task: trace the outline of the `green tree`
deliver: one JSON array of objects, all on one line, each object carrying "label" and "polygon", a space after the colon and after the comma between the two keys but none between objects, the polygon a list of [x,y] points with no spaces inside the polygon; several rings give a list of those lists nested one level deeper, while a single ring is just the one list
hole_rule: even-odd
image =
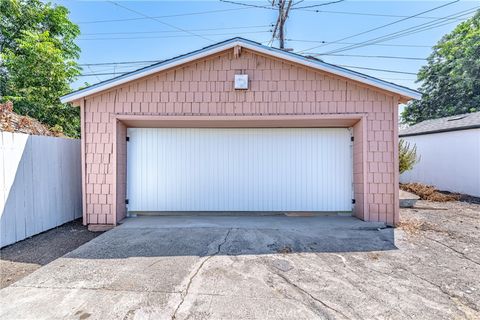
[{"label": "green tree", "polygon": [[78,137],[80,125],[79,112],[78,108],[60,103],[59,97],[70,91],[69,85],[79,74],[81,70],[76,63],[81,49],[75,44],[74,40],[80,33],[78,26],[71,22],[68,18],[69,11],[64,7],[42,2],[38,0],[0,0],[0,96],[3,101],[10,100],[14,102],[14,111],[20,114],[31,116],[52,127],[60,128],[67,136]]},{"label": "green tree", "polygon": [[420,90],[423,95],[421,100],[416,100],[407,105],[402,114],[402,118],[405,123],[414,124],[425,120],[466,113],[480,111],[480,9],[473,17],[461,23],[450,33],[446,35],[433,47],[433,51],[427,60],[427,65],[422,67],[419,72],[417,82],[422,82]]}]

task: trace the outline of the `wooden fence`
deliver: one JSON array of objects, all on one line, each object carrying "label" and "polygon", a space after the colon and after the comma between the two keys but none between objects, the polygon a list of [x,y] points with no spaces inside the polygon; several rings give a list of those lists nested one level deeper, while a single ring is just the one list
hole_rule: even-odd
[{"label": "wooden fence", "polygon": [[78,218],[82,216],[81,175],[81,149],[79,140],[40,136],[34,136],[20,133],[0,132],[0,212],[1,216],[0,231],[0,248],[11,244]]}]

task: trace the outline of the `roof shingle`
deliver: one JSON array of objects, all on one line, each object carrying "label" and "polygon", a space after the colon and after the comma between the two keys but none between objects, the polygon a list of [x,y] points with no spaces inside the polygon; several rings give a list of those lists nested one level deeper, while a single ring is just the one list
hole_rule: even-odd
[{"label": "roof shingle", "polygon": [[435,133],[453,131],[464,130],[476,128],[480,128],[480,112],[470,113],[464,114],[441,118],[437,119],[427,120],[406,128],[399,130],[399,136],[401,137]]}]

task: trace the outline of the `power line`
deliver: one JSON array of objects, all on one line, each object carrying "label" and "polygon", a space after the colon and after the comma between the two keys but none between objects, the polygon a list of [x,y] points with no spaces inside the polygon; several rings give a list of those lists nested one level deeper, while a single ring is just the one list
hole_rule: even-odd
[{"label": "power line", "polygon": [[[100,35],[104,35],[127,34],[144,34],[167,33],[177,33],[182,32],[184,31],[172,30],[160,30],[158,31],[138,31],[116,32],[110,32],[88,33],[84,33],[80,34],[83,36]],[[244,29],[259,28],[272,27],[275,25],[272,24],[268,25],[247,26],[227,27],[210,28],[196,29],[188,29],[188,31],[213,31],[217,30],[240,29]]]},{"label": "power line", "polygon": [[[349,65],[337,64],[337,66],[342,66],[340,67],[359,69],[377,71],[402,74],[416,75],[416,73],[402,71],[396,70],[392,70],[375,68],[359,66],[353,66]],[[119,74],[117,73],[90,73],[86,74],[82,74],[79,76],[93,76],[104,75],[108,75]],[[101,65],[99,64],[83,64],[86,65]],[[123,62],[118,62],[115,64],[120,64]],[[147,62],[152,62],[150,61],[144,61]],[[129,72],[124,72],[127,73]]]},{"label": "power line", "polygon": [[[319,4],[314,5],[310,5],[301,7],[292,7],[292,10],[296,10],[305,9],[316,7],[323,6],[343,2],[346,0],[339,0],[335,1],[332,1]],[[300,2],[296,3],[297,4]]]},{"label": "power line", "polygon": [[107,62],[95,63],[91,63],[79,64],[79,66],[93,66],[112,65],[133,64],[139,64],[156,63],[162,61],[160,60],[147,60],[145,61],[130,61],[124,62],[126,61],[120,62]]},{"label": "power line", "polygon": [[375,68],[365,67],[353,66],[347,65],[343,65],[339,64],[336,66],[340,66],[342,67],[358,69],[367,70],[378,71],[391,73],[406,74],[413,75],[417,75],[416,73],[400,71],[398,70],[392,70]]},{"label": "power line", "polygon": [[[79,66],[106,66],[123,65],[129,67],[135,67],[136,65],[147,64],[152,64],[157,63],[163,61],[161,60],[139,60],[135,61],[128,61],[110,62],[88,63],[79,64]],[[402,59],[406,59],[425,60],[425,58],[404,57],[396,56],[384,56],[376,55],[378,56],[360,55],[337,55],[340,56],[365,57],[372,58],[380,58],[385,57],[383,58]],[[333,56],[338,56],[335,54],[330,54]]]},{"label": "power line", "polygon": [[[95,75],[95,76],[99,82],[100,81],[102,80],[97,76],[99,75]],[[89,69],[92,73],[93,71],[90,66],[87,66],[88,70]]]},{"label": "power line", "polygon": [[[269,31],[257,31],[247,32],[237,33],[239,32],[233,33],[215,33],[207,34],[185,35],[171,35],[161,36],[131,37],[118,37],[96,38],[78,38],[77,40],[85,41],[94,40],[103,40],[101,41],[108,40],[129,40],[152,39],[164,39],[169,38],[190,37],[194,37],[201,36],[202,38],[206,38],[203,36],[219,36],[230,35],[249,34],[270,33],[271,31],[267,30]],[[209,40],[212,41],[214,40]]]},{"label": "power line", "polygon": [[137,14],[150,19],[154,21],[158,22],[171,28],[176,29],[195,36],[211,42],[215,42],[213,40],[203,36],[176,26],[162,21],[157,18],[152,17],[144,14],[140,12],[129,8],[114,1],[108,1],[111,3],[126,10],[130,11]]},{"label": "power line", "polygon": [[[392,33],[382,36],[367,40],[359,43],[360,44],[343,47],[333,50],[326,52],[327,53],[334,53],[341,52],[375,44],[395,39],[417,33],[422,32],[447,25],[452,23],[455,21],[433,21],[431,22],[425,23],[411,27]],[[470,9],[452,15],[458,16],[458,17],[467,15],[475,11],[475,9]],[[460,13],[467,11],[466,13],[460,14]],[[443,20],[442,18],[438,20]]]},{"label": "power line", "polygon": [[[346,65],[336,65],[342,67],[369,70],[385,72],[392,73],[405,74],[416,75],[416,73],[406,72],[395,70],[380,69],[374,68],[362,67]],[[114,75],[121,75],[129,73],[130,72],[118,73],[109,72],[101,73],[103,72],[99,73],[91,73],[83,74],[79,75],[80,77],[93,76]]]},{"label": "power line", "polygon": [[[338,65],[336,66],[341,66],[347,68],[370,70],[391,73],[395,73],[412,75],[416,75],[415,73],[405,72],[394,70],[382,69],[363,67],[344,65]],[[120,73],[116,72],[99,72],[83,74],[78,75],[78,77],[88,77],[90,76],[95,77],[105,75],[118,75],[118,76],[130,73],[133,71],[128,71]],[[416,81],[418,79],[416,78],[397,78],[379,77],[379,79],[387,80],[408,80],[412,81],[412,80]],[[467,77],[460,77],[463,79],[471,79],[476,80],[475,78]],[[447,78],[451,78],[448,76],[440,76],[438,77]]]},{"label": "power line", "polygon": [[91,73],[112,72],[112,69],[114,73],[123,72],[128,72],[139,69],[139,68],[143,68],[147,66],[151,66],[153,64],[151,63],[149,64],[141,64],[127,65],[129,64],[123,65],[114,64],[110,65],[105,65],[87,66],[87,67],[91,72]]},{"label": "power line", "polygon": [[263,9],[276,10],[276,9],[270,6],[266,6],[250,4],[246,3],[239,2],[226,0],[220,0],[220,2],[221,2],[238,5],[253,8],[259,8]]},{"label": "power line", "polygon": [[[403,18],[410,17],[405,15],[385,14],[376,13],[360,12],[343,11],[325,10],[302,10],[304,11],[308,11],[318,13],[340,14],[347,15],[352,15],[369,16],[382,17],[399,18]],[[440,17],[426,16],[416,16],[418,17],[414,17],[414,19],[428,19],[430,20],[437,19]]]},{"label": "power line", "polygon": [[336,42],[342,41],[356,37],[362,35],[381,29],[401,22],[411,19],[424,14],[441,8],[450,5],[459,1],[460,0],[454,0],[454,1],[435,7],[431,9],[427,10],[421,12],[401,19],[393,21],[393,22],[386,24],[358,33],[337,40],[329,43],[316,46],[300,51],[300,53],[303,52],[333,44],[338,43]]},{"label": "power line", "polygon": [[94,77],[106,75],[118,75],[118,76],[129,73],[130,72],[126,72],[124,73],[98,73],[82,74],[78,75],[78,77],[83,77],[94,76]]},{"label": "power line", "polygon": [[[361,42],[356,45],[349,46],[333,50],[327,53],[339,52],[353,49],[374,44],[381,42],[387,41],[398,38],[436,28],[453,23],[455,21],[434,21],[425,23],[411,27],[392,33]],[[475,9],[468,9],[470,10],[461,11],[450,16],[454,15],[458,17],[467,15],[475,11]],[[444,20],[442,17],[438,20]]]},{"label": "power line", "polygon": [[[378,46],[395,47],[419,47],[430,48],[434,45],[425,45],[405,44],[371,44],[374,45]],[[295,42],[316,43],[331,43],[328,41],[313,40],[293,39],[285,39],[288,41]],[[359,44],[357,41],[357,43],[353,42],[336,42],[336,44],[346,44],[350,45]],[[306,55],[309,52],[305,52]]]},{"label": "power line", "polygon": [[471,14],[473,12],[477,9],[474,8],[472,9],[464,10],[448,16],[437,19],[440,21],[433,21],[425,23],[411,27],[395,32],[361,42],[358,44],[344,47],[326,52],[324,53],[336,53],[348,50],[350,50],[366,46],[380,42],[388,41],[394,39],[416,33],[421,32],[446,25],[452,23],[452,21],[443,21],[447,18],[454,16],[459,17]]},{"label": "power line", "polygon": [[[275,1],[272,1],[272,6],[268,6],[258,5],[246,3],[227,0],[220,0],[221,2],[233,4],[243,6],[254,8],[259,8],[263,9],[276,10],[278,10],[274,8]],[[337,3],[343,2],[346,0],[334,0],[336,1],[331,1],[318,4],[305,6],[301,7],[293,7],[304,1],[299,1],[295,3],[292,2],[292,6],[291,8],[292,10],[297,9],[305,9],[315,7],[324,6]]]},{"label": "power line", "polygon": [[[240,5],[246,5],[247,7],[224,9],[195,12],[182,13],[168,15],[154,16],[151,17],[155,18],[169,18],[186,16],[201,15],[218,13],[235,11],[246,10],[256,7],[251,5],[240,3],[233,2],[229,1],[222,1],[222,2],[239,4]],[[340,14],[349,15],[377,16],[382,17],[387,17],[398,18],[409,17],[404,15],[382,14],[375,13],[357,12],[340,11],[326,10],[314,10],[300,9],[303,11],[308,11],[318,13]],[[139,17],[137,18],[107,19],[99,20],[79,21],[75,24],[91,24],[104,23],[119,22],[141,20],[150,19],[146,17]],[[419,16],[414,19],[436,19],[439,17],[425,16]],[[275,10],[274,8],[265,6],[261,8]]]},{"label": "power line", "polygon": [[370,58],[375,58],[394,59],[415,60],[423,61],[427,59],[425,58],[414,57],[396,56],[376,55],[370,55],[350,54],[333,54],[323,53],[325,54],[319,53],[310,53],[311,55],[316,56],[330,56],[349,57]]},{"label": "power line", "polygon": [[335,0],[318,4],[299,7],[294,7],[297,5],[305,1],[301,0],[294,3],[293,0],[271,0],[271,6],[253,4],[228,0],[220,0],[221,2],[247,7],[252,8],[256,8],[272,10],[278,10],[278,16],[274,28],[272,32],[272,37],[269,43],[271,45],[276,37],[279,41],[279,48],[284,50],[285,40],[285,32],[284,27],[290,10],[299,9],[304,9],[316,7],[329,5],[346,1],[344,0]]},{"label": "power line", "polygon": [[414,78],[392,78],[386,77],[388,78],[382,77],[379,79],[384,80],[398,80],[411,81],[415,81],[418,79]]},{"label": "power line", "polygon": [[76,22],[76,24],[91,24],[100,23],[119,22],[128,21],[143,20],[153,18],[166,18],[186,16],[207,14],[234,11],[249,9],[250,8],[232,8],[230,9],[225,9],[205,11],[195,12],[176,14],[157,16],[146,17],[130,18],[116,19],[98,20],[84,21]]}]

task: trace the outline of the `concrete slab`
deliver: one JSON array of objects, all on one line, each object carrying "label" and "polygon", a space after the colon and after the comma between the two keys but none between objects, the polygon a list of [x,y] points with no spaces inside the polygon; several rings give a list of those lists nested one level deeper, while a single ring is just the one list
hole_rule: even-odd
[{"label": "concrete slab", "polygon": [[420,198],[420,197],[414,194],[400,189],[399,192],[399,204],[401,208],[412,208]]},{"label": "concrete slab", "polygon": [[[398,319],[424,317],[435,319],[460,318],[469,312],[475,316],[475,305],[456,306],[455,302],[437,287],[422,280],[436,273],[413,274],[409,268],[415,264],[427,268],[429,264],[419,263],[423,257],[401,236],[394,241],[394,230],[381,224],[363,222],[351,217],[144,217],[128,219],[120,226],[103,234],[61,258],[45,266],[18,282],[0,291],[0,319],[260,319],[330,319],[385,318]],[[449,267],[459,268],[466,262],[455,260],[451,255],[445,258]],[[477,269],[474,264],[463,270],[464,276],[474,280]]]},{"label": "concrete slab", "polygon": [[332,216],[297,217],[279,216],[251,216],[247,217],[241,216],[164,216],[160,217],[150,216],[144,216],[136,218],[128,218],[122,221],[120,228],[164,228],[168,229],[177,228],[183,229],[198,228],[225,228],[248,229],[275,229],[282,230],[299,228],[304,229],[324,230],[341,229],[345,230],[364,229],[371,229],[384,228],[386,223],[376,222],[371,222],[367,223],[354,217]]}]

